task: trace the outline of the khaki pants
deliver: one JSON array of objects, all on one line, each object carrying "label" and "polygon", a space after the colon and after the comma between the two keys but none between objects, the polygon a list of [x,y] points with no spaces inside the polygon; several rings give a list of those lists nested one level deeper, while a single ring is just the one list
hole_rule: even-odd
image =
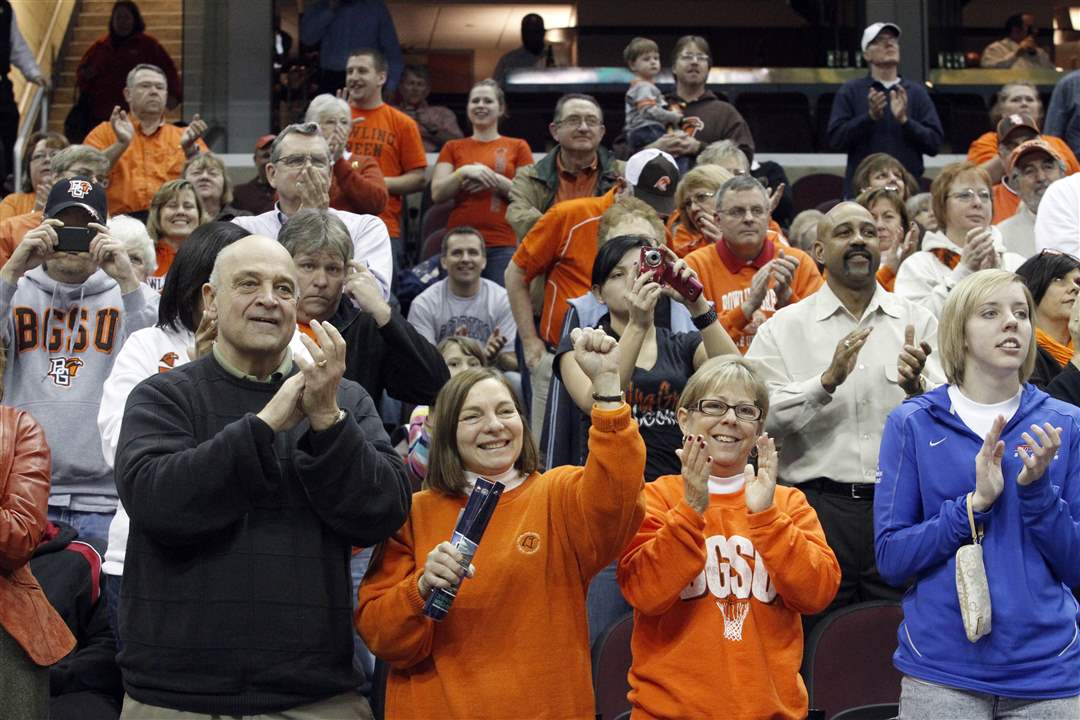
[{"label": "khaki pants", "polygon": [[554,354],[545,350],[536,366],[530,372],[530,377],[532,396],[532,404],[530,410],[531,415],[530,422],[532,433],[538,448],[541,442],[541,435],[552,375],[553,368]]},{"label": "khaki pants", "polygon": [[[330,698],[280,712],[243,716],[244,720],[372,720],[374,716],[366,699],[358,693],[350,691]],[[153,706],[142,703],[125,694],[120,720],[213,720],[240,717],[194,713]]]}]

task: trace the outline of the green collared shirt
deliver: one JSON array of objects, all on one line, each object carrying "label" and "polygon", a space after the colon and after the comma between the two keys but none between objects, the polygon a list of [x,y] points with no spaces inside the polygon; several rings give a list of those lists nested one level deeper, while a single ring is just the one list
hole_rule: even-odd
[{"label": "green collared shirt", "polygon": [[286,348],[283,360],[276,370],[267,377],[261,378],[253,375],[247,374],[228,363],[215,342],[212,347],[212,351],[215,359],[224,370],[231,375],[238,378],[254,382],[267,383],[276,382],[288,375],[292,368],[293,362],[290,349]]}]

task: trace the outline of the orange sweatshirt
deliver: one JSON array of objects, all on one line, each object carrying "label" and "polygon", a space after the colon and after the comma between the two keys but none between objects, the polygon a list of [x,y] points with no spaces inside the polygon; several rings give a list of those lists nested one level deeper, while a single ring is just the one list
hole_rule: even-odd
[{"label": "orange sweatshirt", "polygon": [[585,600],[590,579],[614,560],[634,535],[645,513],[641,495],[646,450],[626,404],[612,411],[593,410],[588,459],[584,468],[564,466],[529,477],[522,485],[502,495],[473,560],[477,575],[463,582],[448,616],[439,624],[425,616],[417,586],[429,550],[450,538],[466,499],[426,490],[414,495],[409,521],[382,546],[360,588],[356,626],[370,650],[392,665],[386,689],[386,717],[401,718],[595,718]]},{"label": "orange sweatshirt", "polygon": [[730,252],[723,240],[698,249],[685,256],[684,261],[697,272],[707,299],[714,302],[721,323],[743,355],[747,351],[758,326],[776,311],[776,295],[772,287],[767,291],[764,301],[752,318],[747,318],[742,311],[742,304],[747,298],[753,277],[758,270],[775,257],[781,249],[788,256],[798,257],[799,261],[792,284],[790,303],[797,302],[818,290],[824,281],[812,258],[801,250],[782,244],[782,238],[770,230],[758,256],[750,262],[742,261]]},{"label": "orange sweatshirt", "polygon": [[840,569],[816,515],[800,490],[777,486],[772,507],[755,515],[747,513],[742,487],[728,494],[712,494],[703,517],[684,501],[682,476],[664,476],[645,486],[647,517],[621,558],[616,575],[625,598],[635,609],[629,698],[633,705],[632,718],[693,719],[719,717],[733,720],[767,718],[806,718],[808,695],[799,673],[803,649],[801,614],[819,613],[831,602],[840,585]]}]

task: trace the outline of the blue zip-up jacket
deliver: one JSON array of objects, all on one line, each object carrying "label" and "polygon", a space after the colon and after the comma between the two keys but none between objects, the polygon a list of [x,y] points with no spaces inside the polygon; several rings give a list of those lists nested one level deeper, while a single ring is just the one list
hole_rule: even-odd
[{"label": "blue zip-up jacket", "polygon": [[873,153],[887,153],[896,159],[916,178],[920,178],[924,171],[923,154],[933,156],[937,154],[944,137],[940,119],[924,86],[901,79],[900,84],[906,90],[908,99],[908,123],[901,125],[894,116],[887,101],[881,120],[873,121],[868,115],[868,94],[871,86],[889,94],[884,85],[868,76],[847,82],[837,91],[827,128],[828,143],[834,150],[848,153],[844,187],[845,198],[855,197],[861,189],[852,187],[854,171],[864,158]]},{"label": "blue zip-up jacket", "polygon": [[[1017,412],[1004,427],[1003,492],[986,513],[975,513],[976,523],[984,526],[983,552],[992,604],[992,632],[973,644],[966,639],[955,584],[955,552],[970,539],[965,495],[975,489],[975,458],[984,442],[952,410],[946,385],[902,403],[887,419],[879,457],[880,482],[874,502],[876,562],[883,579],[898,586],[912,576],[916,580],[903,599],[904,620],[898,631],[899,646],[894,656],[895,667],[912,677],[960,689],[1016,698],[1047,699],[1080,695],[1080,645],[1076,621],[1078,606],[1069,589],[1080,582],[1080,409],[1052,398],[1031,384],[1025,384]],[[1023,466],[1017,450],[1030,426],[1047,422],[1062,429],[1061,448],[1040,479],[1023,488],[1015,481]]]}]

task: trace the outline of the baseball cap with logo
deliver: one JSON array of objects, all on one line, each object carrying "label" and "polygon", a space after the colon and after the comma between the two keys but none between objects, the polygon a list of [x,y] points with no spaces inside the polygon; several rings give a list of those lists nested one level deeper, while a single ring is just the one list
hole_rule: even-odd
[{"label": "baseball cap with logo", "polygon": [[1017,146],[1008,157],[1006,165],[1006,174],[1011,175],[1015,167],[1019,163],[1023,156],[1031,154],[1035,152],[1041,152],[1045,153],[1062,166],[1066,163],[1058,151],[1046,141],[1040,138],[1035,138],[1024,142]]},{"label": "baseball cap with logo", "polygon": [[106,191],[101,185],[95,184],[85,178],[78,177],[67,179],[63,179],[55,183],[49,194],[44,210],[44,218],[54,218],[62,211],[70,207],[79,207],[87,211],[92,217],[94,222],[104,224],[108,218],[107,199]]},{"label": "baseball cap with logo", "polygon": [[997,128],[997,135],[999,141],[1006,139],[1010,133],[1019,128],[1024,127],[1030,128],[1037,133],[1041,131],[1032,116],[1025,114],[1014,113],[1003,117],[999,122]]},{"label": "baseball cap with logo", "polygon": [[641,151],[630,157],[626,164],[625,178],[634,188],[634,196],[647,203],[661,215],[669,215],[675,210],[675,193],[680,177],[679,170],[672,156],[658,149],[650,148]]},{"label": "baseball cap with logo", "polygon": [[886,22],[876,22],[866,27],[862,35],[861,42],[861,49],[865,52],[869,46],[885,28],[892,29],[896,34],[899,39],[901,32],[900,27],[894,23]]}]

